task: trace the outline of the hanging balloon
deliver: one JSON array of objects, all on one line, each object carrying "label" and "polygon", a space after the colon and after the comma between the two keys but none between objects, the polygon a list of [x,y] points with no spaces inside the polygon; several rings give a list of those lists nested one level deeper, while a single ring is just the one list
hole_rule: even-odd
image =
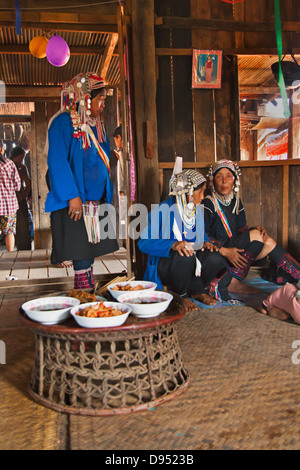
[{"label": "hanging balloon", "polygon": [[64,39],[60,36],[53,36],[48,42],[46,50],[46,55],[49,62],[56,67],[60,67],[65,65],[68,61],[70,57],[70,50],[68,45]]},{"label": "hanging balloon", "polygon": [[36,36],[31,40],[29,45],[29,49],[32,55],[38,58],[42,58],[46,57],[46,49],[48,41],[47,37],[41,36]]}]

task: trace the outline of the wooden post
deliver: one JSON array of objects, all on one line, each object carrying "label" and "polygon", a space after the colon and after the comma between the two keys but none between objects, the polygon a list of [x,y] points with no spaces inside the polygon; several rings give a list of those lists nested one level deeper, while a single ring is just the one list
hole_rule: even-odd
[{"label": "wooden post", "polygon": [[[134,59],[132,63],[133,76],[135,131],[136,139],[136,163],[137,185],[137,201],[145,205],[151,211],[151,204],[160,203],[159,167],[158,159],[156,92],[156,64],[155,47],[154,24],[154,0],[132,0],[132,56]],[[137,278],[143,278],[146,265],[146,256],[136,249],[136,266],[135,273]],[[145,128],[152,129],[145,137]],[[150,153],[152,158],[146,158],[150,156]]]},{"label": "wooden post", "polygon": [[288,248],[289,223],[289,166],[282,166],[282,207],[281,211],[282,237],[282,246],[286,251]]},{"label": "wooden post", "polygon": [[[157,138],[156,95],[156,69],[155,48],[154,25],[154,0],[132,0],[132,53],[134,58],[133,65],[133,78],[134,84],[136,139],[137,169],[137,183],[138,201],[146,205],[149,209],[152,203],[159,203],[159,174],[158,161]],[[147,139],[147,147],[145,144],[145,127],[151,127],[152,143]],[[146,158],[146,146],[149,150],[150,145],[152,150],[152,158]]]},{"label": "wooden post", "polygon": [[118,46],[119,52],[120,74],[121,107],[122,125],[122,136],[123,154],[126,162],[125,181],[127,201],[127,230],[126,237],[127,273],[128,278],[132,278],[132,254],[131,245],[129,237],[128,230],[130,219],[128,214],[130,197],[129,193],[130,189],[129,186],[128,163],[129,159],[128,132],[129,121],[128,116],[128,106],[127,87],[125,65],[125,53],[126,35],[124,27],[124,10],[121,5],[118,9]]},{"label": "wooden post", "polygon": [[44,149],[48,126],[47,121],[46,102],[35,102],[35,112],[32,117],[31,134],[31,169],[32,181],[33,203],[34,245],[35,243],[35,249],[47,248],[51,248],[52,243],[51,238],[50,219],[49,214],[45,213],[44,207],[48,191],[45,178],[47,170],[47,158],[44,154]]}]

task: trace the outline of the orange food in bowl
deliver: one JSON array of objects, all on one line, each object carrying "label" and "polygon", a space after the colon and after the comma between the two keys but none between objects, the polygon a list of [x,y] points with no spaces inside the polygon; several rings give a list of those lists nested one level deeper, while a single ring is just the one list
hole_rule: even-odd
[{"label": "orange food in bowl", "polygon": [[102,301],[99,304],[93,305],[86,308],[80,311],[78,311],[77,315],[84,317],[91,318],[102,318],[116,316],[124,314],[125,313],[121,310],[113,307],[105,307]]}]

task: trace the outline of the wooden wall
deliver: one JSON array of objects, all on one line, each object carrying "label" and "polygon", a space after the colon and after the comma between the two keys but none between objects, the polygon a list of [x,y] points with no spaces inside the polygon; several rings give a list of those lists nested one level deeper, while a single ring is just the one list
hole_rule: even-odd
[{"label": "wooden wall", "polygon": [[[235,160],[241,160],[238,73],[237,55],[242,54],[276,54],[277,49],[274,22],[274,0],[247,1],[233,5],[217,0],[162,1],[156,0],[155,11],[157,15],[155,35],[157,60],[157,105],[159,166],[162,174],[161,199],[168,197],[168,184],[172,171],[175,154],[183,157],[186,168],[196,168],[206,174],[210,162],[224,158]],[[298,194],[300,190],[300,161],[293,160],[289,162],[241,162],[242,170],[242,197],[247,213],[249,225],[264,225],[270,234],[296,257],[300,258],[300,216],[297,209]],[[192,49],[218,49],[223,51],[222,89],[218,90],[191,90]],[[299,0],[283,0],[281,4],[281,11],[283,46],[284,52],[290,47],[300,51],[300,38],[299,27],[300,13]],[[291,120],[290,129],[294,136],[294,148],[299,140],[299,120]],[[293,110],[293,116],[299,116],[298,104]],[[299,156],[297,149],[293,148],[293,156]],[[245,147],[244,154],[248,153]]]},{"label": "wooden wall", "polygon": [[30,151],[31,167],[33,214],[34,236],[34,243],[35,249],[47,248],[51,249],[52,241],[50,227],[50,214],[46,213],[44,208],[48,190],[45,177],[47,170],[47,157],[44,153],[44,149],[47,135],[48,124],[52,116],[59,110],[60,104],[57,102],[40,101],[35,103],[35,111],[32,115],[31,124],[31,146]]},{"label": "wooden wall", "polygon": [[[157,114],[158,138],[158,147],[159,161],[174,161],[174,155],[178,155],[184,158],[185,161],[194,161],[194,141],[192,95],[191,84],[192,56],[166,56],[157,58],[157,94],[156,98]],[[191,35],[190,30],[180,29],[155,29],[155,44],[157,48],[186,47],[191,47]],[[167,0],[165,1],[155,0],[155,13],[159,16],[189,17],[191,13],[190,9],[190,5],[188,1],[175,0]]]},{"label": "wooden wall", "polygon": [[[259,2],[247,1],[233,5],[219,0],[191,0],[183,2],[179,0],[156,0],[155,5],[155,12],[157,16],[155,35],[157,62],[157,105],[159,162],[173,161],[175,154],[182,156],[185,161],[212,161],[226,157],[238,161],[241,155],[240,137],[239,95],[237,54],[276,54],[277,49],[274,22],[274,0],[263,0]],[[222,88],[214,90],[191,89],[192,49],[215,49],[223,51]],[[299,19],[299,2],[295,0],[281,1],[281,11],[283,46],[284,51],[291,47],[300,50]]]}]

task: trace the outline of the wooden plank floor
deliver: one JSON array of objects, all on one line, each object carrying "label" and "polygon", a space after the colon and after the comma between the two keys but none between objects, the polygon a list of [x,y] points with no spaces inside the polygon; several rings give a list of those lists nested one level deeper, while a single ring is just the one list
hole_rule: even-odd
[{"label": "wooden plank floor", "polygon": [[[51,251],[46,249],[41,250],[8,252],[4,251],[0,252],[0,293],[12,292],[17,293],[17,290],[42,290],[40,291],[68,288],[72,287],[74,272],[73,267],[69,268],[57,267],[51,264],[50,259]],[[127,267],[126,250],[122,248],[115,252],[95,259],[94,266],[94,274],[97,281],[107,281],[114,277],[127,274]],[[10,280],[9,277],[14,277],[16,280]]]}]

